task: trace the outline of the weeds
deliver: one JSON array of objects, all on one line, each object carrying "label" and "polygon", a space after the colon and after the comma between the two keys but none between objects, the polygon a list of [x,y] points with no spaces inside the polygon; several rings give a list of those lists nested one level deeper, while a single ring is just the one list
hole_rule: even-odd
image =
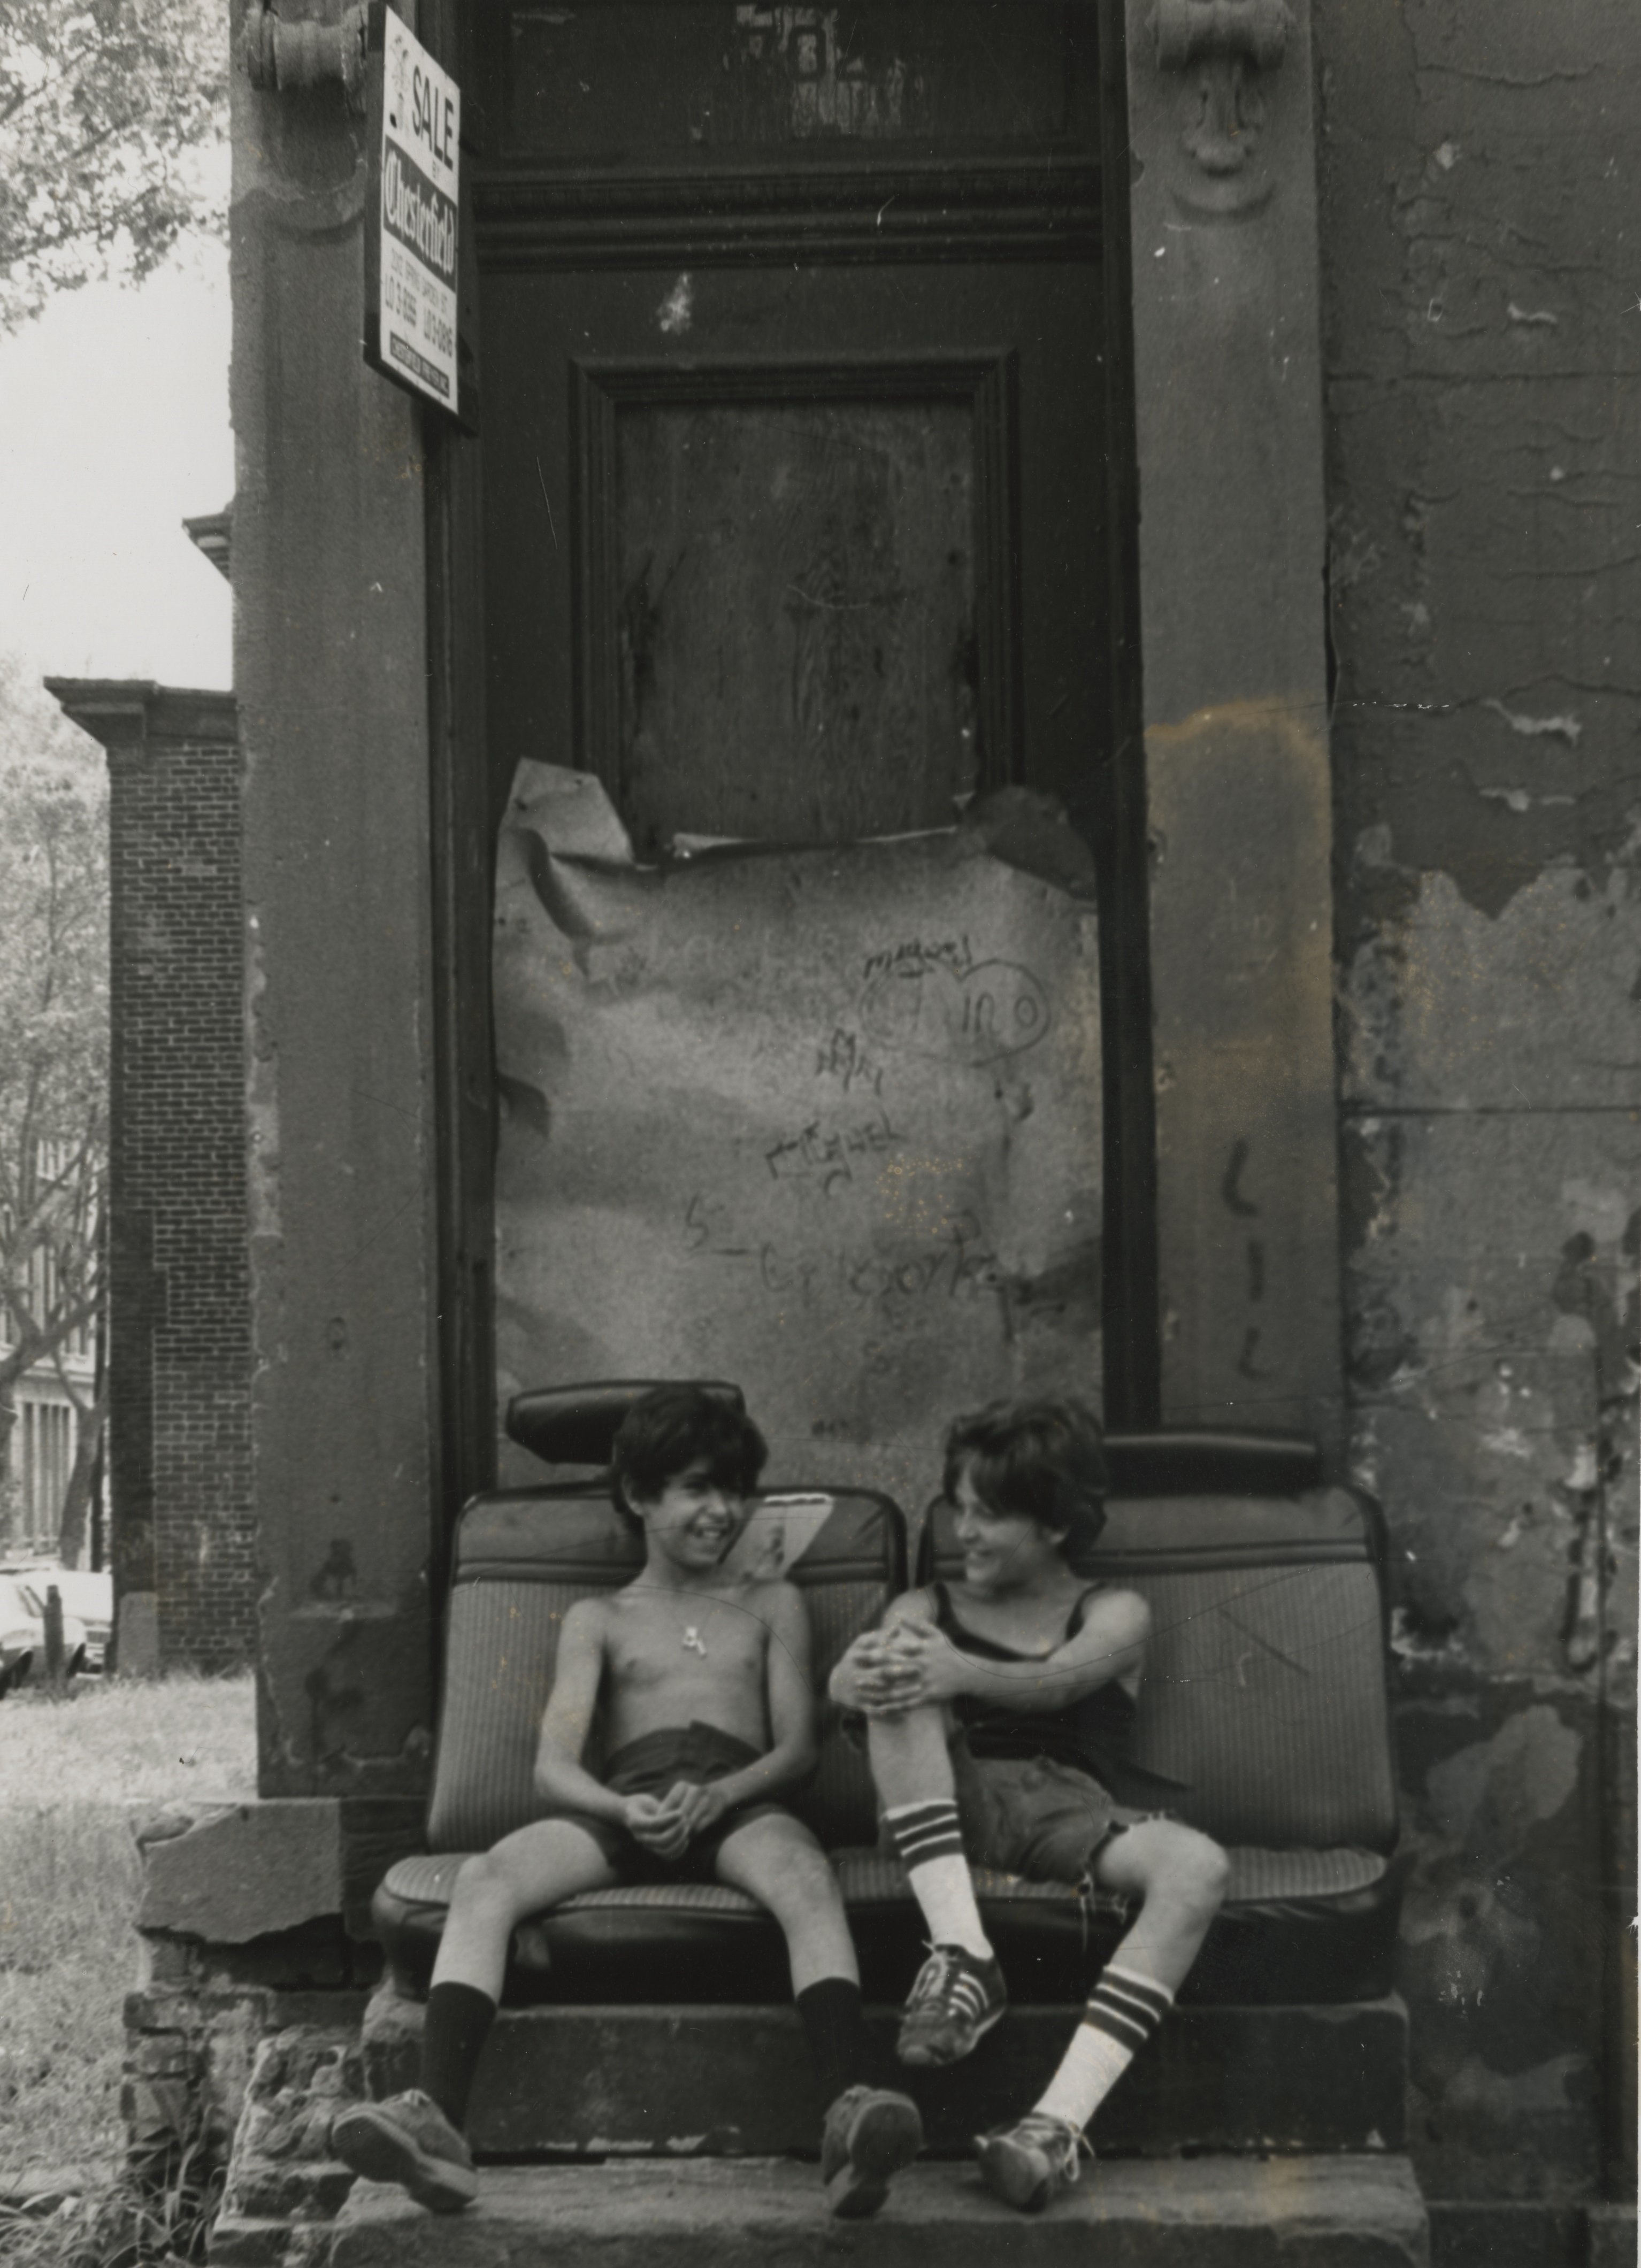
[{"label": "weeds", "polygon": [[117,2177],[43,2211],[0,2205],[0,2261],[7,2268],[192,2268],[204,2261],[210,2227],[220,2199],[224,2169],[210,2166],[202,2144],[196,2140],[185,2146],[167,2145],[135,2157]]},{"label": "weeds", "polygon": [[79,1801],[54,1806],[8,1804],[3,1814],[5,1857],[0,1896],[0,2119],[4,2119],[6,2163],[14,2166],[109,2161],[120,2149],[119,2089],[123,2051],[122,2001],[136,1980],[136,1946],[133,1928],[140,1878],[138,1857],[123,1808]]},{"label": "weeds", "polygon": [[0,2205],[0,2261],[7,2268],[133,2268],[201,2260],[220,2183],[198,2141],[168,2142],[127,2159],[119,2100],[124,2048],[122,1999],[137,1982],[136,1911],[141,1868],[131,1831],[132,1814],[202,1798],[244,1800],[255,1792],[252,1682],[173,1675],[155,1683],[76,1681],[61,1697],[27,1689],[0,1702],[0,2171],[54,2165],[84,2169],[82,2192],[48,2210]]}]

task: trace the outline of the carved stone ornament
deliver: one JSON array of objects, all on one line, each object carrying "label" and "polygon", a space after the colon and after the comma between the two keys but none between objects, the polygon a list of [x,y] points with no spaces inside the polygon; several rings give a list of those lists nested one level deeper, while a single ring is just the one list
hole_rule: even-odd
[{"label": "carved stone ornament", "polygon": [[1172,184],[1177,202],[1195,211],[1228,216],[1254,210],[1268,201],[1275,184],[1262,158],[1260,147],[1266,114],[1265,78],[1280,68],[1292,20],[1286,0],[1158,0],[1152,18],[1159,69],[1184,74],[1189,96],[1181,145],[1193,162]]},{"label": "carved stone ornament", "polygon": [[362,117],[366,112],[365,70],[366,11],[364,5],[348,6],[334,24],[305,19],[283,21],[267,0],[248,0],[241,26],[239,63],[253,86],[261,91],[302,89],[340,80],[349,111]]}]

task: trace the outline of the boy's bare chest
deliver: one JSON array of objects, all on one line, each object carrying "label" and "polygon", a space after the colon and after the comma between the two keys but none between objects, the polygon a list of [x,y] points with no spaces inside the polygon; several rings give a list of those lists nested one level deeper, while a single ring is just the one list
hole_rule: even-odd
[{"label": "boy's bare chest", "polygon": [[615,1681],[625,1689],[681,1683],[726,1687],[761,1678],[766,1642],[763,1623],[747,1604],[730,1598],[697,1595],[623,1599],[609,1634],[607,1660]]}]

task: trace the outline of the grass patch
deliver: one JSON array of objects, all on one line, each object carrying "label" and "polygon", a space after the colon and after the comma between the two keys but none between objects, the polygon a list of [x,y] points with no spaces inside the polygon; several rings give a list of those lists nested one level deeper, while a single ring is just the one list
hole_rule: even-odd
[{"label": "grass patch", "polygon": [[204,1796],[247,1800],[255,1794],[254,1683],[250,1676],[210,1679],[174,1673],[160,1680],[76,1679],[61,1700],[26,1687],[0,1702],[0,1807],[76,1803],[151,1804]]},{"label": "grass patch", "polygon": [[71,1801],[56,1805],[7,1804],[3,1819],[6,1859],[0,1896],[0,2118],[4,2131],[3,2166],[18,2171],[33,2165],[110,2161],[118,2154],[123,1997],[136,1981],[136,1944],[133,1930],[141,1869],[123,1807]]},{"label": "grass patch", "polygon": [[[134,1926],[141,1880],[131,1817],[173,1801],[247,1799],[255,1793],[253,1680],[174,1675],[157,1682],[78,1680],[61,1699],[26,1690],[0,1702],[0,2184],[31,2168],[78,2165],[114,2174],[124,2152],[119,2100],[123,2051],[122,1999],[137,1980],[138,1946]],[[0,2212],[0,2257],[11,2268],[52,2268],[68,2262],[162,2260],[176,2250],[180,2232],[165,2228],[163,2200],[140,2206],[130,2186],[109,2180],[99,2192],[49,2215]]]}]

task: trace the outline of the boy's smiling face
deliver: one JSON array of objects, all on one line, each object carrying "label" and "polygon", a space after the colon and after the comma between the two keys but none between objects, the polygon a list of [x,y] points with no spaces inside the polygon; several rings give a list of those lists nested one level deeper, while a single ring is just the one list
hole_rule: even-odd
[{"label": "boy's smiling face", "polygon": [[716,1568],[747,1522],[751,1507],[747,1498],[712,1476],[707,1459],[697,1460],[668,1481],[658,1498],[635,1500],[634,1507],[643,1518],[650,1547],[664,1555],[681,1572],[704,1573]]},{"label": "boy's smiling face", "polygon": [[989,1503],[976,1490],[971,1467],[966,1464],[959,1476],[953,1499],[954,1537],[964,1556],[964,1580],[972,1589],[992,1591],[1025,1587],[1051,1576],[1063,1567],[1063,1541],[1029,1515],[1012,1513]]}]

